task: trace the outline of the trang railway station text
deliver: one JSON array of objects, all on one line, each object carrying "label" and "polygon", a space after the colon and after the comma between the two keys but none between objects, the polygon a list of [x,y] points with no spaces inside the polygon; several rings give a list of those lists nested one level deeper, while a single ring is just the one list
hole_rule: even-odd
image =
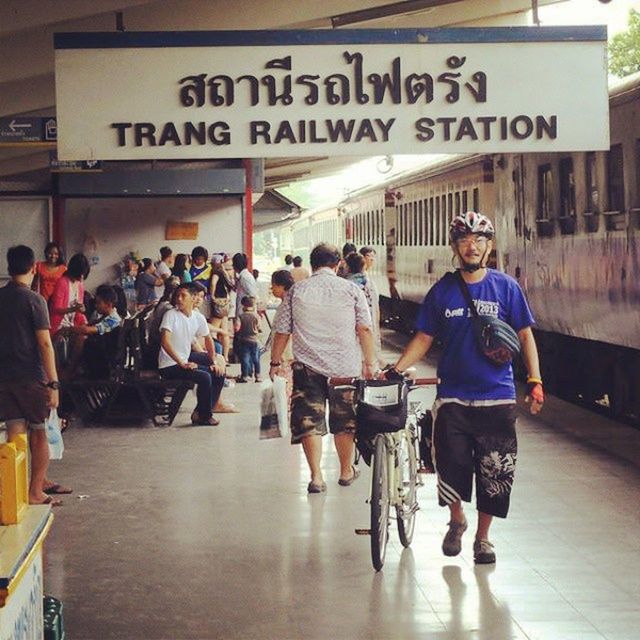
[{"label": "trang railway station text", "polygon": [[[366,143],[387,142],[391,140],[396,119],[365,118],[361,119],[320,119],[271,122],[264,120],[253,120],[248,122],[244,135],[251,145],[278,145],[348,143]],[[452,117],[424,117],[414,121],[415,139],[425,143],[432,141],[474,141],[542,139],[555,140],[558,134],[557,116],[535,116],[520,115],[513,117],[502,116]],[[115,130],[117,147],[214,145],[223,146],[233,144],[232,128],[229,123],[222,121],[210,122],[192,122],[155,124],[151,122],[115,122],[110,125]]]}]

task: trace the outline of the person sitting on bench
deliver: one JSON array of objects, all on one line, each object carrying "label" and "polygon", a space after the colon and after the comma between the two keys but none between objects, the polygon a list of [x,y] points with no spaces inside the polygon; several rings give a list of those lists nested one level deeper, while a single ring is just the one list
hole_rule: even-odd
[{"label": "person sitting on bench", "polygon": [[[197,313],[194,309],[198,291],[193,282],[179,285],[175,295],[175,308],[166,312],[160,325],[161,337],[161,346],[158,363],[161,377],[167,379],[185,379],[193,381],[197,386],[197,407],[191,416],[192,424],[215,426],[220,422],[212,416],[212,409],[218,401],[224,382],[225,368],[217,364],[209,364],[216,361],[215,349],[206,320],[201,313]],[[192,345],[198,338],[204,338],[206,353],[200,355],[197,362],[190,361],[192,354]]]},{"label": "person sitting on bench", "polygon": [[115,329],[119,327],[122,321],[115,307],[117,300],[117,295],[112,286],[102,285],[96,289],[95,300],[96,310],[88,324],[61,328],[58,333],[71,336],[72,340],[71,350],[72,358],[65,372],[67,380],[74,375],[82,359],[88,378],[109,378],[109,365],[116,351],[116,334]]}]

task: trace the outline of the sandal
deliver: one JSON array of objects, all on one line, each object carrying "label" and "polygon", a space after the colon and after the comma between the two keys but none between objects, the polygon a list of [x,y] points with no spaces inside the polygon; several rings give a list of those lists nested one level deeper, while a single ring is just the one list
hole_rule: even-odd
[{"label": "sandal", "polygon": [[43,493],[51,495],[59,495],[70,494],[73,492],[73,488],[63,486],[58,483],[52,483],[48,488],[43,489]]},{"label": "sandal", "polygon": [[219,422],[216,418],[211,417],[207,419],[202,419],[195,411],[191,416],[192,425],[197,426],[219,426]]},{"label": "sandal", "polygon": [[341,486],[350,486],[360,475],[360,471],[354,466],[352,466],[353,473],[351,477],[347,479],[339,479],[337,483]]}]

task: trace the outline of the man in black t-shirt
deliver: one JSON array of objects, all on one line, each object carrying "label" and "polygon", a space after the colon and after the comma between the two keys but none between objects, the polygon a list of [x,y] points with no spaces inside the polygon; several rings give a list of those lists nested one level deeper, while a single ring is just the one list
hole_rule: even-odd
[{"label": "man in black t-shirt", "polygon": [[45,425],[50,409],[59,406],[59,384],[57,378],[54,354],[49,331],[50,323],[45,299],[30,288],[35,274],[35,255],[29,247],[18,245],[10,248],[7,253],[8,270],[12,280],[0,290],[0,395],[0,415],[6,422],[9,440],[16,434],[23,433],[28,429],[31,455],[31,476],[29,488],[29,504],[51,504],[55,506],[62,503],[45,493],[45,479],[49,458],[49,451]]}]

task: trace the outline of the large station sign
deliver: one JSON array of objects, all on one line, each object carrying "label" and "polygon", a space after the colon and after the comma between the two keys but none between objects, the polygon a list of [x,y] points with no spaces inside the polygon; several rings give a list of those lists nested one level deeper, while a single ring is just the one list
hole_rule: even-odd
[{"label": "large station sign", "polygon": [[55,35],[58,150],[60,160],[198,159],[204,158],[493,152],[572,151],[605,149],[609,147],[606,36],[605,27],[308,31],[264,31],[60,34]]}]

